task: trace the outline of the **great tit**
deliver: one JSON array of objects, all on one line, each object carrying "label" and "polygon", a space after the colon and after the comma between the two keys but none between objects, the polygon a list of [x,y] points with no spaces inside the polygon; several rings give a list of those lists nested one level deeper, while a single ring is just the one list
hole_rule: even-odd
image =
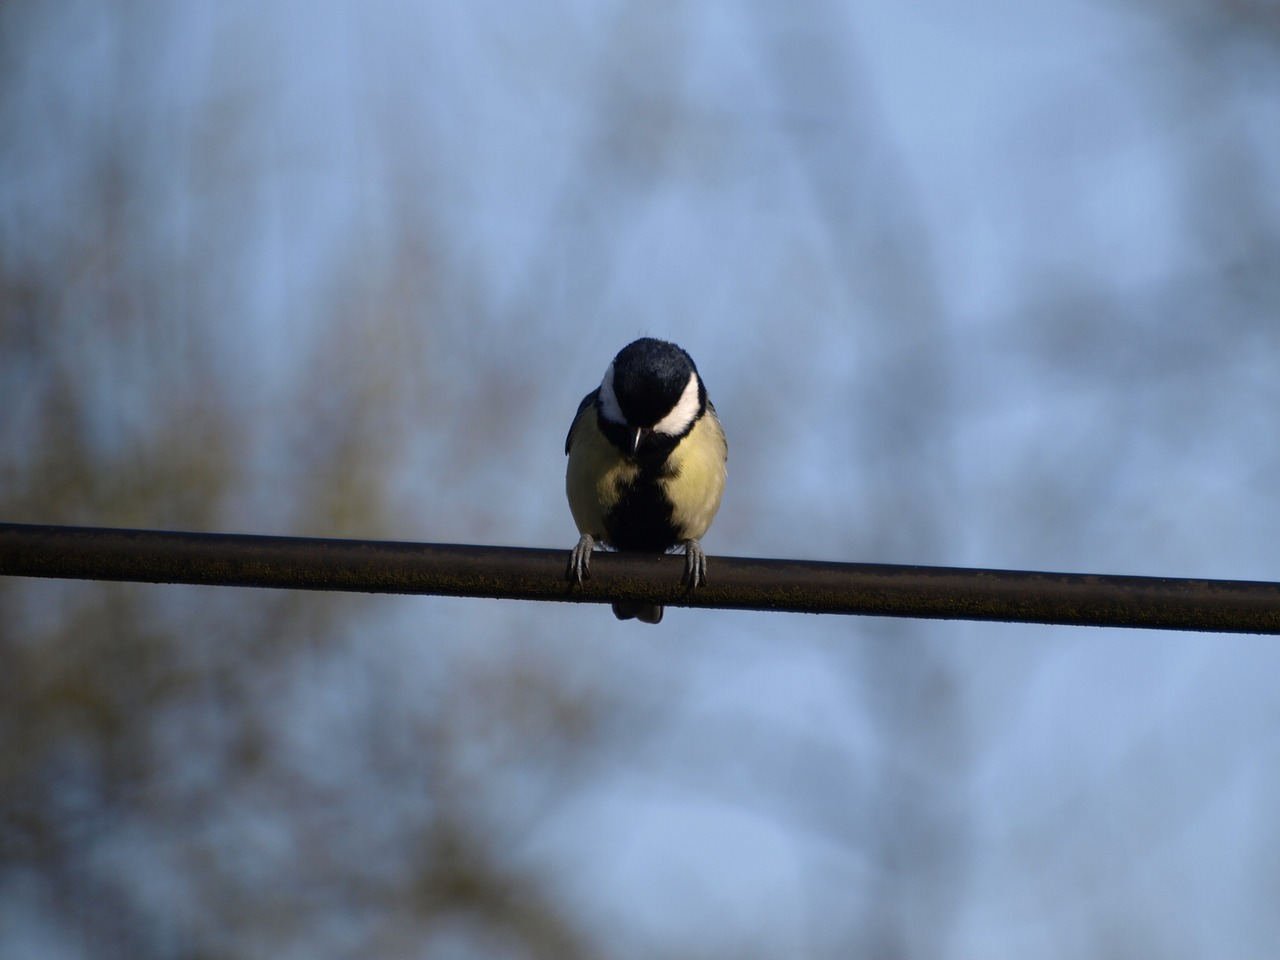
[{"label": "great tit", "polygon": [[[569,505],[581,537],[570,556],[569,576],[581,584],[589,569],[592,551],[598,542],[621,551],[664,553],[682,544],[686,555],[684,581],[691,589],[706,582],[706,559],[700,544],[719,507],[726,475],[727,441],[691,356],[673,343],[645,337],[625,346],[608,366],[600,386],[582,400],[566,439],[567,468],[566,487]],[[663,607],[638,603],[614,603],[613,610],[618,619],[635,619],[655,624],[662,619]]]}]

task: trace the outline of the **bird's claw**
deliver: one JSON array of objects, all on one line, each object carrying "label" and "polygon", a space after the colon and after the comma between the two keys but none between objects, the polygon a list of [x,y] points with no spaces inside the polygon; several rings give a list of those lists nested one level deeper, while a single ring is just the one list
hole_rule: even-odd
[{"label": "bird's claw", "polygon": [[594,538],[587,534],[583,534],[571,553],[568,570],[568,578],[574,580],[581,587],[585,579],[590,577],[590,565],[591,555],[594,549]]},{"label": "bird's claw", "polygon": [[685,571],[681,582],[690,590],[706,584],[706,576],[707,560],[699,541],[695,539],[691,539],[685,542],[685,552],[686,558]]}]

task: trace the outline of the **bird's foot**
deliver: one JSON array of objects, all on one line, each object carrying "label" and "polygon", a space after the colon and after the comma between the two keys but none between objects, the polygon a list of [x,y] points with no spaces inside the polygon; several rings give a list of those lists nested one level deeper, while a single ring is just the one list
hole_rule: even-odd
[{"label": "bird's foot", "polygon": [[682,583],[691,590],[706,583],[706,576],[707,560],[699,541],[695,538],[685,541],[686,564]]},{"label": "bird's foot", "polygon": [[571,552],[567,573],[568,579],[575,580],[578,585],[582,587],[584,579],[590,578],[590,562],[595,543],[593,536],[584,533]]}]

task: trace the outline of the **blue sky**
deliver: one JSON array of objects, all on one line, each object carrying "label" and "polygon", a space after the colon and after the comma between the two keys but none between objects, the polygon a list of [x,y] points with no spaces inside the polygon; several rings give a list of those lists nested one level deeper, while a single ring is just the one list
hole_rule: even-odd
[{"label": "blue sky", "polygon": [[[73,225],[103,145],[119,150],[143,188],[125,216],[136,257],[118,270],[156,277],[165,353],[180,369],[197,329],[217,324],[218,374],[236,385],[233,415],[257,426],[229,530],[326,535],[292,526],[286,506],[305,444],[280,412],[323,363],[358,371],[389,438],[380,526],[342,533],[429,541],[571,546],[576,536],[562,497],[564,430],[618,348],[642,333],[674,338],[694,355],[730,435],[730,488],[705,547],[719,554],[1280,580],[1275,435],[1280,198],[1277,37],[1210,5],[839,3],[794,4],[191,4],[128,15],[88,2],[12,19],[29,39],[5,104],[0,220],[6,258],[40,260]],[[284,683],[306,708],[277,718],[301,759],[324,751],[354,704],[384,697],[407,716],[451,663],[526,658],[645,717],[641,750],[608,760],[506,851],[514,860],[553,866],[563,896],[637,946],[753,944],[761,955],[821,956],[888,930],[909,956],[1092,956],[1101,951],[1265,956],[1276,932],[1277,653],[1253,638],[670,610],[659,631],[615,623],[604,608],[388,597],[366,629],[379,643],[349,655],[390,690],[354,690],[345,662]],[[156,412],[128,346],[96,366],[103,436],[124,437]],[[78,321],[91,325],[98,288],[66,285]],[[538,773],[515,770],[504,797],[538,792]],[[412,358],[416,389],[378,388]]]}]

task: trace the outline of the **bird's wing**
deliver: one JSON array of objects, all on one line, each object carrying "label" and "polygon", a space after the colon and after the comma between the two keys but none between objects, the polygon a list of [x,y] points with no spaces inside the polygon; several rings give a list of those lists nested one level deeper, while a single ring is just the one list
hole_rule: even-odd
[{"label": "bird's wing", "polygon": [[573,432],[584,413],[590,409],[597,399],[599,392],[598,388],[585,396],[579,406],[566,438],[565,447],[565,454],[568,455]]}]

